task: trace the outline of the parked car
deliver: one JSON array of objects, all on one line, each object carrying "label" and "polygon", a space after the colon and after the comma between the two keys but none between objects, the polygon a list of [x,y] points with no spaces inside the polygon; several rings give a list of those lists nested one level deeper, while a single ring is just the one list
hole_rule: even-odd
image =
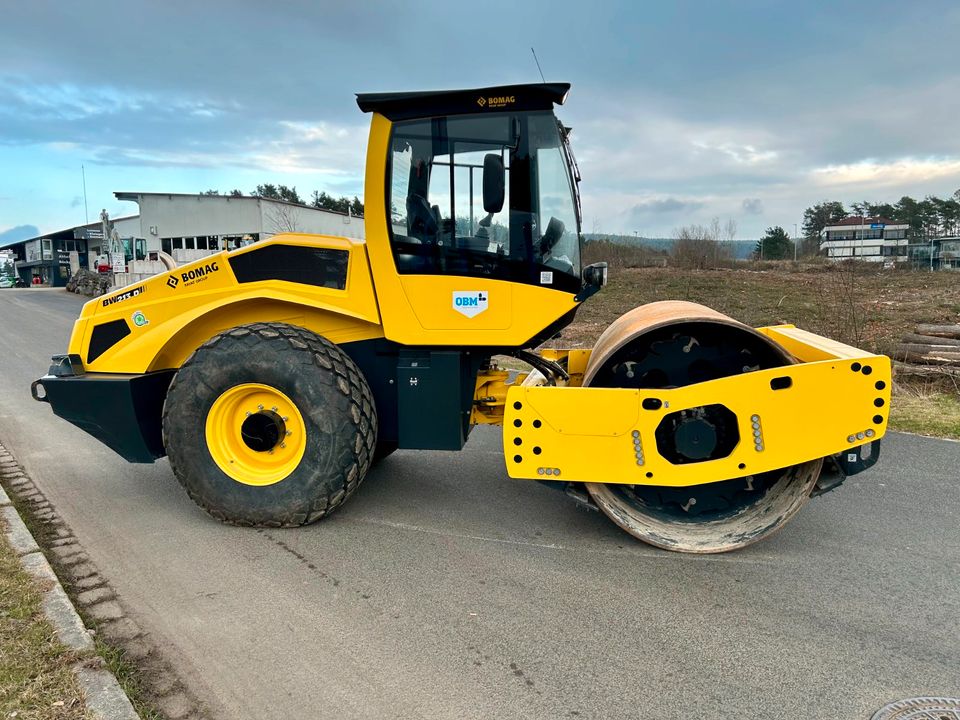
[{"label": "parked car", "polygon": [[4,275],[0,275],[0,288],[11,288],[16,286],[16,282],[14,278],[10,276]]}]

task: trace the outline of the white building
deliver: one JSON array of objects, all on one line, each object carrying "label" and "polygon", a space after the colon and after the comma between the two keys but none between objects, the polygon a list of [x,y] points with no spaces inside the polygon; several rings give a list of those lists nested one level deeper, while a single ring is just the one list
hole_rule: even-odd
[{"label": "white building", "polygon": [[910,225],[878,217],[867,217],[851,216],[825,228],[825,240],[821,245],[821,249],[826,251],[828,257],[835,260],[852,259],[873,262],[906,262],[908,258],[908,245],[907,232]]},{"label": "white building", "polygon": [[[284,232],[299,232],[364,239],[364,218],[342,213],[293,204],[282,201],[250,196],[239,197],[168,193],[115,192],[116,199],[136,203],[140,213],[111,219],[113,227],[123,246],[126,273],[118,273],[114,280],[118,286],[164,271],[166,266],[158,259],[161,251],[168,253],[180,264],[226,249],[231,249]],[[56,231],[26,240],[12,241],[4,246],[15,260],[17,272],[25,283],[39,282],[46,285],[63,286],[79,266],[97,271],[98,257],[103,263],[110,250],[109,243],[104,241],[102,222],[91,223]]]},{"label": "white building", "polygon": [[[230,249],[284,232],[301,232],[364,239],[364,219],[347,214],[258,197],[135,192],[115,192],[117,200],[136,202],[139,208],[139,226],[133,249],[136,256],[149,257],[149,252],[161,250],[171,255],[179,262],[187,262],[223,249]],[[131,237],[118,228],[121,238]]]}]

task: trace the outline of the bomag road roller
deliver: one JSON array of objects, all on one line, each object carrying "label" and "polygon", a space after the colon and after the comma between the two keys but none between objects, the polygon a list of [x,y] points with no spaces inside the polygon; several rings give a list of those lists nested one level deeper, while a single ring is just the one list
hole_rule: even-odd
[{"label": "bomag road roller", "polygon": [[[395,448],[460,450],[475,424],[501,425],[506,473],[513,478],[540,481],[603,513],[631,535],[659,547],[688,552],[719,552],[743,547],[779,529],[807,502],[877,461],[890,401],[890,361],[788,325],[753,329],[699,304],[665,301],[637,307],[609,326],[591,350],[536,350],[571,322],[579,306],[606,284],[606,264],[581,267],[579,172],[569,143],[570,129],[558,122],[553,109],[565,100],[570,85],[546,83],[456,91],[360,94],[359,108],[372,114],[365,178],[365,239],[287,233],[193,262],[87,302],[75,324],[67,354],[55,357],[48,374],[33,384],[32,395],[133,463],[164,457],[189,495],[213,517],[242,526],[299,526],[324,518],[352,495],[372,465]],[[496,364],[497,356],[515,356],[530,372],[511,373]]]}]

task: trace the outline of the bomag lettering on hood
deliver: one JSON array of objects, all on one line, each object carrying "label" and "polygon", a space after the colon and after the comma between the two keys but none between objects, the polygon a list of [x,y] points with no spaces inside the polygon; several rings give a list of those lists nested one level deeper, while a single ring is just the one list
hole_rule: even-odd
[{"label": "bomag lettering on hood", "polygon": [[177,289],[181,284],[185,287],[193,285],[206,279],[207,276],[218,271],[219,269],[218,261],[213,261],[204,265],[187,270],[176,271],[170,274],[166,284],[172,289]]},{"label": "bomag lettering on hood", "polygon": [[197,267],[181,273],[181,278],[184,283],[200,278],[208,274],[219,271],[218,262],[214,261],[203,266]]}]

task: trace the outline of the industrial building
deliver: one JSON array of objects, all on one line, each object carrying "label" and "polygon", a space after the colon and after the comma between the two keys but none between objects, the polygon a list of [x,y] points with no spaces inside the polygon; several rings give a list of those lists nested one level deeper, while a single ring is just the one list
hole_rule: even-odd
[{"label": "industrial building", "polygon": [[907,232],[909,228],[908,224],[880,217],[871,217],[851,216],[825,228],[825,239],[821,246],[829,258],[838,260],[851,259],[872,262],[906,262],[908,258],[908,245]]},{"label": "industrial building", "polygon": [[[160,251],[169,254],[180,264],[226,249],[232,249],[284,232],[300,232],[364,239],[363,217],[254,196],[228,196],[192,194],[137,192],[115,192],[116,199],[137,203],[138,213],[110,220],[124,250],[122,273],[116,266],[116,284],[121,285],[164,271],[164,264],[158,260]],[[81,267],[96,270],[110,252],[109,240],[104,240],[103,223],[97,222],[77,226],[6,244],[2,249],[11,251],[15,257],[17,275],[26,283],[63,287],[75,271]]]}]

